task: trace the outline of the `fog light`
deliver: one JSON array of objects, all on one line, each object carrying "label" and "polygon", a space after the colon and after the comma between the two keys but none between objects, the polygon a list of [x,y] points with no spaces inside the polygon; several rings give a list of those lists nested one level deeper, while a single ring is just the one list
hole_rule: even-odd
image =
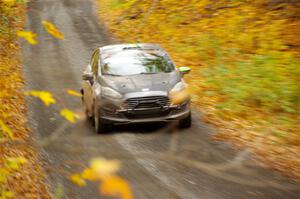
[{"label": "fog light", "polygon": [[190,96],[189,91],[188,93],[188,89],[183,89],[185,90],[182,90],[178,92],[170,92],[169,95],[171,101],[171,105],[180,105],[189,100]]}]

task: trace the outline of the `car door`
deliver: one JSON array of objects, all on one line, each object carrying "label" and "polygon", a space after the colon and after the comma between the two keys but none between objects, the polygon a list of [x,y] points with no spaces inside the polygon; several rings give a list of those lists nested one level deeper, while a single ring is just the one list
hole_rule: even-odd
[{"label": "car door", "polygon": [[84,81],[83,83],[84,105],[87,113],[89,117],[92,117],[93,115],[93,109],[94,95],[93,88],[95,81],[95,68],[98,67],[99,61],[99,50],[96,50],[93,54],[91,60],[86,69],[84,72],[85,75],[86,73],[89,77],[89,79]]}]

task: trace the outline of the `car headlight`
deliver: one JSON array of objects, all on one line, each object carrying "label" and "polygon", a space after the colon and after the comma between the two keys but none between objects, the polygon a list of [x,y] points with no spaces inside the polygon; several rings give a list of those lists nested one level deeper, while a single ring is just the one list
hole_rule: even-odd
[{"label": "car headlight", "polygon": [[171,104],[174,105],[179,105],[187,101],[190,97],[190,95],[188,91],[186,83],[183,81],[181,81],[174,86],[169,93],[169,96],[171,100]]},{"label": "car headlight", "polygon": [[181,81],[179,82],[171,89],[170,93],[172,94],[173,93],[177,93],[186,89],[187,87],[185,82]]},{"label": "car headlight", "polygon": [[113,98],[117,98],[118,99],[122,98],[122,95],[118,92],[108,87],[102,87],[102,95]]}]

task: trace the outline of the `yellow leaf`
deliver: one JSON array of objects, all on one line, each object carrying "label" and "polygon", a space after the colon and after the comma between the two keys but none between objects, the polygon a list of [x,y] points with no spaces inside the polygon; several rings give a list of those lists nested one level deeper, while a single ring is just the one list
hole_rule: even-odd
[{"label": "yellow leaf", "polygon": [[98,177],[102,179],[103,178],[114,175],[119,169],[120,167],[120,162],[115,160],[107,160],[103,158],[96,158],[91,161],[90,167],[94,172],[97,176]]},{"label": "yellow leaf", "polygon": [[7,6],[11,6],[10,7],[15,5],[16,4],[16,0],[2,0],[4,1],[4,5],[5,3]]},{"label": "yellow leaf", "polygon": [[83,178],[87,180],[94,181],[98,179],[96,174],[92,169],[88,168],[84,170],[81,175],[82,177]]},{"label": "yellow leaf", "polygon": [[11,130],[1,119],[0,121],[0,130],[1,128],[3,132],[7,134],[10,138],[14,138],[13,132]]},{"label": "yellow leaf", "polygon": [[27,160],[23,157],[16,157],[14,158],[7,158],[6,160],[6,164],[8,167],[9,168],[14,170],[18,170],[20,169],[20,165],[21,166],[26,163],[27,163]]},{"label": "yellow leaf", "polygon": [[86,184],[85,180],[82,178],[80,174],[74,174],[70,176],[70,180],[75,184],[81,187],[85,186]]},{"label": "yellow leaf", "polygon": [[53,24],[48,21],[42,21],[42,23],[47,32],[53,36],[59,39],[64,39],[64,35],[56,28],[54,24]]},{"label": "yellow leaf", "polygon": [[68,109],[62,109],[60,112],[60,114],[64,117],[69,121],[73,123],[75,123],[76,119],[80,119],[79,115]]},{"label": "yellow leaf", "polygon": [[70,95],[77,96],[78,97],[82,97],[82,94],[70,89],[66,91],[68,92],[67,93]]},{"label": "yellow leaf", "polygon": [[10,198],[13,198],[14,195],[13,192],[9,191],[4,191],[3,193],[2,191],[2,197],[4,198],[8,198],[6,199]]},{"label": "yellow leaf", "polygon": [[25,94],[31,96],[39,98],[46,106],[49,106],[51,104],[55,104],[56,102],[56,101],[53,97],[51,93],[46,91],[28,91],[30,92],[25,92]]},{"label": "yellow leaf", "polygon": [[100,194],[103,194],[104,196],[117,197],[123,199],[132,199],[134,198],[131,190],[129,185],[127,181],[126,181],[120,177],[116,176],[112,176],[110,177],[105,179],[100,185],[100,190],[99,188]]},{"label": "yellow leaf", "polygon": [[27,40],[31,45],[36,45],[38,43],[36,39],[37,35],[34,33],[30,31],[18,31],[17,34],[18,36],[23,38]]}]

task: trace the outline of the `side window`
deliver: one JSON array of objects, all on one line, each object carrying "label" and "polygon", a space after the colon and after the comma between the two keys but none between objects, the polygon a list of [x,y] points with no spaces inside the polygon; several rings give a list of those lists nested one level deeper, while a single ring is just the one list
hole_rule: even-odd
[{"label": "side window", "polygon": [[94,76],[97,76],[99,67],[99,50],[98,50],[93,54],[92,58],[91,63],[92,72]]}]

